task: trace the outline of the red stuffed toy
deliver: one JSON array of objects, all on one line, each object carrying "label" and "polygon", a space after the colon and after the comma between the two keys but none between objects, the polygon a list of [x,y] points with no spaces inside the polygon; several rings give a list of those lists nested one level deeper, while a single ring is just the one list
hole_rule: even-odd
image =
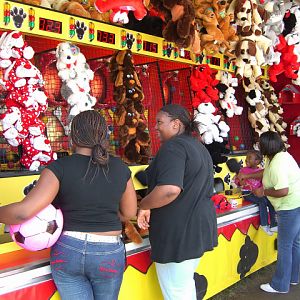
[{"label": "red stuffed toy", "polygon": [[191,85],[191,89],[195,92],[194,96],[192,100],[192,104],[194,108],[198,107],[200,103],[205,102],[214,102],[219,99],[219,95],[218,90],[216,86],[219,82],[219,80],[215,79],[214,74],[211,68],[208,65],[204,64],[197,67],[193,69],[192,74],[190,78]]},{"label": "red stuffed toy", "polygon": [[231,207],[231,206],[227,199],[224,195],[220,194],[216,194],[212,196],[211,199],[214,203],[216,208],[221,209],[219,210],[224,210],[232,208]]},{"label": "red stuffed toy", "polygon": [[28,60],[32,58],[34,52],[32,48],[27,46],[23,39],[22,34],[18,32],[3,33],[0,38],[1,49],[0,50],[0,67],[5,68],[4,78],[0,83],[8,92],[4,102],[8,110],[1,116],[3,130],[3,134],[9,144],[13,146],[17,146],[22,145],[23,153],[20,160],[21,164],[32,171],[38,169],[40,165],[45,165],[56,158],[56,154],[52,153],[50,142],[44,135],[45,129],[45,125],[39,118],[40,114],[47,109],[47,97],[44,91],[44,83],[43,78],[39,70]]},{"label": "red stuffed toy", "polygon": [[276,82],[277,82],[277,76],[282,73],[284,73],[287,78],[296,79],[297,79],[297,73],[295,73],[299,70],[300,66],[300,63],[296,61],[298,58],[296,54],[294,54],[294,50],[295,46],[293,45],[288,45],[283,35],[280,35],[279,38],[280,43],[276,46],[275,50],[279,52],[281,52],[280,63],[275,65],[270,66],[269,71],[269,76],[271,81]]},{"label": "red stuffed toy", "polygon": [[137,20],[141,20],[146,16],[147,12],[142,0],[126,0],[128,1],[120,0],[109,1],[105,0],[97,0],[93,3],[96,8],[100,13],[104,13],[112,9],[112,13],[110,15],[110,21],[113,23],[121,23],[126,24],[129,22],[128,13],[131,9],[132,10],[134,15]]}]

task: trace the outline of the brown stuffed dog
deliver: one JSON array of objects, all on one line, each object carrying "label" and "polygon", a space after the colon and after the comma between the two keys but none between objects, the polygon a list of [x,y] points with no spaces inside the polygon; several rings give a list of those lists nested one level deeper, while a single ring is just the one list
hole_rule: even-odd
[{"label": "brown stuffed dog", "polygon": [[255,42],[249,39],[243,39],[242,41],[238,42],[235,50],[236,58],[237,56],[236,63],[237,68],[236,72],[236,76],[240,79],[243,77],[245,77],[249,78],[253,76],[255,78],[259,77],[262,73],[261,68],[257,63],[256,55],[257,51]]}]

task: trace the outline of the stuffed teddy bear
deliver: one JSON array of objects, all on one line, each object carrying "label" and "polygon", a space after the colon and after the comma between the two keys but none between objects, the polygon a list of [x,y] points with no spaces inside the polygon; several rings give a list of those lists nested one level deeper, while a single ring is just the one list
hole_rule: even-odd
[{"label": "stuffed teddy bear", "polygon": [[248,110],[248,119],[251,125],[254,130],[254,138],[255,142],[257,142],[259,138],[259,137],[262,133],[270,130],[270,125],[268,120],[267,117],[268,110],[266,108],[263,103],[259,102],[254,106],[249,107]]},{"label": "stuffed teddy bear", "polygon": [[91,16],[90,14],[79,2],[66,0],[54,0],[51,6],[52,6],[53,9],[61,12],[70,14],[80,16],[80,17],[91,18]]},{"label": "stuffed teddy bear", "polygon": [[150,146],[150,137],[149,132],[145,123],[145,122],[139,120],[137,125],[136,130],[135,138],[131,139],[127,144],[124,149],[124,159],[127,163],[131,163],[148,164],[150,155],[151,155]]},{"label": "stuffed teddy bear", "polygon": [[229,5],[228,1],[224,0],[226,1],[213,0],[212,2],[212,6],[213,8],[218,21],[219,27],[223,34],[224,35],[224,39],[229,42],[237,42],[239,39],[236,33],[236,30],[232,24],[234,20],[234,15],[233,13],[227,14],[227,9]]},{"label": "stuffed teddy bear", "polygon": [[21,144],[22,140],[26,137],[25,136],[21,136],[19,132],[21,132],[23,128],[22,126],[21,117],[22,117],[20,109],[16,107],[10,107],[6,112],[0,116],[1,122],[2,123],[3,135],[7,140],[7,142],[11,145],[15,147]]},{"label": "stuffed teddy bear", "polygon": [[216,85],[219,92],[219,103],[221,107],[229,118],[233,117],[233,115],[241,115],[243,110],[243,107],[237,105],[237,100],[235,96],[235,89],[232,87],[238,85],[237,78],[233,78],[231,74],[229,72],[223,71],[219,71],[216,76],[216,78],[221,82]]},{"label": "stuffed teddy bear", "polygon": [[[256,78],[253,77],[255,76],[248,77],[250,78],[244,77],[242,80],[242,84],[245,92],[248,93],[253,90],[260,90],[260,86]],[[252,95],[255,97],[255,94]]]},{"label": "stuffed teddy bear", "polygon": [[264,36],[265,36],[271,40],[273,46],[276,46],[278,42],[278,37],[282,32],[284,28],[283,18],[286,10],[284,1],[280,0],[281,1],[276,1],[270,2],[268,3],[272,3],[272,6],[270,10],[271,14],[269,18],[266,22],[262,27]]},{"label": "stuffed teddy bear", "polygon": [[32,85],[43,85],[42,77],[40,72],[31,62],[24,58],[18,58],[6,69],[4,74],[4,78],[0,80],[0,84],[8,91],[11,91],[17,88],[23,87],[27,84]]},{"label": "stuffed teddy bear", "polygon": [[200,103],[195,111],[194,110],[195,120],[198,124],[199,131],[204,143],[206,144],[210,144],[214,141],[219,142],[223,142],[223,138],[228,136],[229,127],[224,121],[220,121],[220,115],[214,115],[216,109],[210,101],[205,103]]},{"label": "stuffed teddy bear", "polygon": [[239,34],[242,32],[247,32],[250,30],[252,23],[252,6],[250,1],[248,0],[235,0],[237,1],[232,1],[228,9],[228,13],[232,13],[234,10],[235,22],[237,26],[237,33]]},{"label": "stuffed teddy bear", "polygon": [[39,112],[35,115],[37,116],[42,112],[44,112],[47,108],[47,97],[43,89],[44,88],[38,88],[34,89],[32,85],[26,85],[21,88],[16,89],[7,94],[6,101],[6,107],[10,107],[14,106],[21,107],[29,111],[34,111]]},{"label": "stuffed teddy bear", "polygon": [[[285,7],[286,9],[283,20],[284,26],[284,30],[283,28],[282,34],[284,37],[292,32],[295,27],[297,23],[297,15],[298,5],[297,3],[293,3],[293,1],[289,1],[292,3],[285,3]],[[298,17],[299,19],[299,14]]]},{"label": "stuffed teddy bear", "polygon": [[155,9],[163,13],[166,21],[166,25],[163,31],[163,36],[166,40],[170,42],[174,42],[179,48],[186,48],[190,46],[193,42],[195,38],[195,34],[196,30],[194,22],[195,22],[195,10],[191,1],[191,0],[182,1],[182,0],[171,1],[161,0],[151,0],[151,3]]},{"label": "stuffed teddy bear", "polygon": [[295,136],[300,137],[300,116],[296,117],[291,123],[290,128],[290,134],[293,135],[297,135]]},{"label": "stuffed teddy bear", "polygon": [[[208,54],[213,55],[220,51],[221,46],[227,50],[231,47],[230,46],[227,40],[226,41],[222,32],[219,28],[219,24],[216,16],[212,8],[207,8],[204,12],[204,14],[200,14],[198,15],[201,20],[202,20],[202,24],[205,29],[205,33],[202,33],[200,36],[201,43],[201,47],[205,49],[207,53]],[[233,56],[230,52],[226,51],[225,50],[225,55],[231,57]]]},{"label": "stuffed teddy bear", "polygon": [[136,72],[134,68],[134,64],[132,54],[130,50],[123,50],[121,51],[117,51],[110,61],[111,78],[114,83],[113,98],[117,103],[122,104],[126,101],[126,97],[129,97],[130,99],[134,99],[138,101],[142,101],[144,97],[142,90],[141,85]]}]

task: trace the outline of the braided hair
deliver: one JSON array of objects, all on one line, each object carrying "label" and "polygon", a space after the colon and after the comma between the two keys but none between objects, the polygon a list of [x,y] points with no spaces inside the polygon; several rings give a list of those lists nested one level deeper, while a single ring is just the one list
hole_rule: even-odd
[{"label": "braided hair", "polygon": [[92,165],[97,166],[92,179],[93,180],[97,174],[100,168],[102,168],[108,165],[109,157],[108,149],[107,130],[107,125],[105,119],[97,112],[93,110],[88,110],[80,113],[73,118],[71,126],[71,137],[72,141],[76,146],[88,148],[92,149],[92,151],[88,167],[85,175],[85,179],[90,170]]},{"label": "braided hair", "polygon": [[200,134],[198,126],[199,124],[196,120],[195,122],[195,117],[191,116],[187,109],[182,106],[178,104],[170,104],[163,106],[160,111],[167,113],[169,117],[173,120],[178,119],[183,124],[184,128],[184,133],[188,134],[189,135],[193,135],[193,133],[196,133],[197,135],[201,135]]}]

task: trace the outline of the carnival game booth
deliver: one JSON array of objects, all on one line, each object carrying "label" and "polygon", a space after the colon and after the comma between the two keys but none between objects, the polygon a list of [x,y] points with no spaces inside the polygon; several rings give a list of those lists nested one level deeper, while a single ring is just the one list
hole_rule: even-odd
[{"label": "carnival game booth", "polygon": [[[37,67],[42,77],[40,90],[47,95],[48,107],[38,104],[44,108],[36,115],[38,128],[45,137],[42,144],[51,145],[51,150],[39,150],[44,153],[32,161],[23,159],[25,147],[21,145],[21,141],[5,134],[10,127],[1,128],[0,158],[1,162],[0,183],[1,194],[0,206],[21,200],[33,186],[39,175],[39,168],[57,156],[70,155],[70,149],[68,137],[69,127],[68,121],[70,110],[79,108],[69,99],[70,94],[64,88],[64,76],[57,67],[57,50],[62,42],[71,42],[74,51],[83,55],[93,75],[88,80],[89,89],[86,93],[91,106],[105,116],[109,126],[111,151],[130,164],[136,190],[141,196],[145,189],[134,177],[135,173],[145,168],[149,160],[160,147],[154,131],[155,115],[161,106],[167,103],[179,103],[200,114],[200,103],[212,103],[201,99],[203,89],[197,90],[202,70],[206,71],[205,77],[212,77],[209,85],[215,94],[217,82],[224,84],[224,76],[231,77],[233,82],[237,83],[234,74],[236,70],[235,62],[220,54],[213,55],[195,54],[189,49],[183,49],[161,38],[86,18],[69,15],[43,8],[17,2],[0,0],[2,18],[1,33],[9,35],[11,31],[19,30],[28,46],[19,46],[24,57]],[[254,138],[248,118],[248,103],[244,100],[249,96],[240,84],[232,84],[238,104],[243,110],[235,108],[232,119],[231,111],[221,106],[224,116],[218,115],[216,122],[219,128],[223,128],[223,136],[217,135],[219,150],[209,146],[210,134],[203,137],[214,160],[216,182],[224,184],[220,190],[232,190],[226,194],[228,202],[217,203],[219,240],[219,245],[212,251],[205,254],[195,275],[198,299],[208,298],[262,267],[271,263],[276,259],[275,240],[277,235],[267,236],[259,227],[258,207],[242,201],[240,195],[230,188],[234,170],[230,171],[225,163],[229,154],[240,164],[244,161],[244,150],[252,148]],[[49,264],[49,249],[33,252],[21,248],[13,243],[3,224],[0,228],[0,299],[60,299],[52,280]],[[139,245],[130,241],[126,244],[127,264],[119,299],[162,299],[153,264],[150,259],[150,245],[146,234]],[[135,101],[134,112],[130,111],[131,115],[140,116],[132,123],[141,122],[140,126],[132,126],[124,118],[129,115],[129,111],[122,111],[121,100],[125,93],[125,100],[131,96]],[[134,89],[125,83],[126,73],[122,67],[128,60],[131,64],[129,70],[134,70]],[[6,113],[10,105],[7,99],[9,92],[1,90],[1,113]],[[126,148],[129,143],[124,142],[134,131],[135,137],[130,149]],[[6,72],[7,66],[3,65],[1,78],[7,82]],[[217,90],[217,97],[225,96],[224,86]],[[262,68],[262,79],[267,79],[267,67]],[[32,47],[35,53],[31,58],[26,47]],[[141,130],[139,140],[137,136],[137,127]],[[24,170],[24,164],[30,171]],[[20,39],[18,34],[13,39]]]}]

